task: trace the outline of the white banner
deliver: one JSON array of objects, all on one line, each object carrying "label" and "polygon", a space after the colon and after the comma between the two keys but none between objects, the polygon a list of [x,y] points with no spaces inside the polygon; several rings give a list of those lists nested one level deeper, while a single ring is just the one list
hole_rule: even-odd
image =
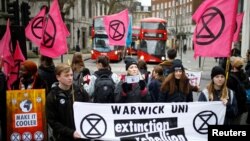
[{"label": "white banner", "polygon": [[88,103],[74,102],[74,113],[76,129],[81,135],[82,138],[109,140],[120,140],[125,141],[129,140],[140,141],[207,141],[208,125],[220,125],[224,123],[224,119],[226,107],[219,101],[215,102],[201,102],[179,103],[137,103],[115,104],[104,104]]}]

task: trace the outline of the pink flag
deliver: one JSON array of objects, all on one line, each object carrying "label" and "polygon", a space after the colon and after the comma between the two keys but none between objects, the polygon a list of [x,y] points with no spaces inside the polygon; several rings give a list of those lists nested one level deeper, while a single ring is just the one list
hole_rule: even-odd
[{"label": "pink flag", "polygon": [[6,31],[3,37],[0,42],[0,56],[1,56],[4,68],[4,72],[6,76],[8,76],[10,72],[11,69],[10,69],[13,65],[14,67],[14,62],[12,54],[13,49],[12,48],[11,35],[10,28],[10,24],[8,19],[6,27]]},{"label": "pink flag", "polygon": [[205,0],[196,11],[192,17],[195,22],[196,22],[196,26],[193,37],[194,47],[194,57],[200,56],[213,57],[226,57],[230,56],[232,42],[234,30],[236,15],[238,3],[238,0]]},{"label": "pink flag", "polygon": [[14,54],[14,65],[15,66],[11,67],[11,72],[8,78],[7,85],[9,90],[10,88],[11,90],[11,85],[17,80],[20,68],[21,61],[22,63],[25,59],[25,57],[24,57],[22,52],[20,48],[19,42],[17,40],[16,48]]},{"label": "pink flag", "polygon": [[25,30],[25,34],[27,38],[33,42],[36,46],[40,47],[41,42],[42,38],[42,32],[44,19],[45,17],[46,7],[44,7],[29,23],[26,27]]},{"label": "pink flag", "polygon": [[47,20],[43,29],[44,32],[43,33],[42,42],[40,48],[40,53],[45,56],[47,56],[53,58],[59,57],[61,55],[67,52],[68,50],[66,36],[70,35],[62,19],[58,3],[58,0],[54,0],[50,8]]},{"label": "pink flag", "polygon": [[125,10],[124,10],[119,13],[111,15],[106,16],[105,15],[103,19],[104,21],[105,29],[108,35],[109,40],[109,44],[112,45],[118,45],[125,46],[126,44],[127,33],[128,29],[129,21],[128,13],[128,9],[127,9]]},{"label": "pink flag", "polygon": [[238,15],[237,13],[236,21],[236,25],[234,34],[233,38],[233,42],[237,42],[239,39],[239,35],[242,24],[242,20],[243,20],[244,13],[239,13]]}]

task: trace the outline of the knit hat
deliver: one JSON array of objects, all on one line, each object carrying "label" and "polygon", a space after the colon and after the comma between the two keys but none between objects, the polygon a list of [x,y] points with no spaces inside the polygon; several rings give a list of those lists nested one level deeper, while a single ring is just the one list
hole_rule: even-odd
[{"label": "knit hat", "polygon": [[127,71],[129,67],[134,64],[134,65],[138,66],[137,62],[133,60],[129,61],[127,61],[126,64],[126,69]]},{"label": "knit hat", "polygon": [[25,68],[27,71],[29,73],[33,75],[37,73],[37,66],[35,62],[34,64],[34,62],[29,60],[25,60],[25,61],[21,63]]},{"label": "knit hat", "polygon": [[224,75],[225,77],[225,71],[222,67],[218,66],[214,66],[212,69],[211,74],[211,78],[212,80],[214,76],[215,77],[217,75]]},{"label": "knit hat", "polygon": [[232,67],[241,68],[244,64],[244,63],[243,59],[239,57],[235,57],[232,61],[231,63]]},{"label": "knit hat", "polygon": [[184,68],[182,64],[181,60],[177,59],[172,62],[173,63],[171,68],[171,72],[173,72],[177,70],[181,70],[184,71]]}]

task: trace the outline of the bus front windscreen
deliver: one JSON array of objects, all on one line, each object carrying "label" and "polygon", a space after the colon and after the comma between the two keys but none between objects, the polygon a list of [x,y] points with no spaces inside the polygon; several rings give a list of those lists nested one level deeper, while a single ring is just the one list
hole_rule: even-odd
[{"label": "bus front windscreen", "polygon": [[108,43],[108,38],[102,38],[96,37],[95,39],[94,37],[93,47],[94,49],[100,52],[109,52],[113,50],[114,50],[114,46],[110,46]]},{"label": "bus front windscreen", "polygon": [[148,53],[152,55],[159,56],[164,56],[165,54],[165,50],[166,42],[163,40],[142,40],[140,44],[140,49],[143,51]]},{"label": "bus front windscreen", "polygon": [[166,30],[166,23],[152,22],[146,22],[142,23],[142,29],[146,29],[159,30]]}]

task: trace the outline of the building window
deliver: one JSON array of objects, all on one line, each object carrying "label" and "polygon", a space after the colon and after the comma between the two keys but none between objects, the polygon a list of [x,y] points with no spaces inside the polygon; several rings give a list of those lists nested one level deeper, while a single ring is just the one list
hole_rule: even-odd
[{"label": "building window", "polygon": [[82,6],[81,10],[82,8],[81,13],[82,17],[83,17],[87,16],[85,14],[87,13],[85,11],[86,7],[85,9],[86,5],[86,0],[82,0],[81,2],[83,3],[81,4]]},{"label": "building window", "polygon": [[107,5],[104,5],[104,15],[108,14],[107,13]]}]

